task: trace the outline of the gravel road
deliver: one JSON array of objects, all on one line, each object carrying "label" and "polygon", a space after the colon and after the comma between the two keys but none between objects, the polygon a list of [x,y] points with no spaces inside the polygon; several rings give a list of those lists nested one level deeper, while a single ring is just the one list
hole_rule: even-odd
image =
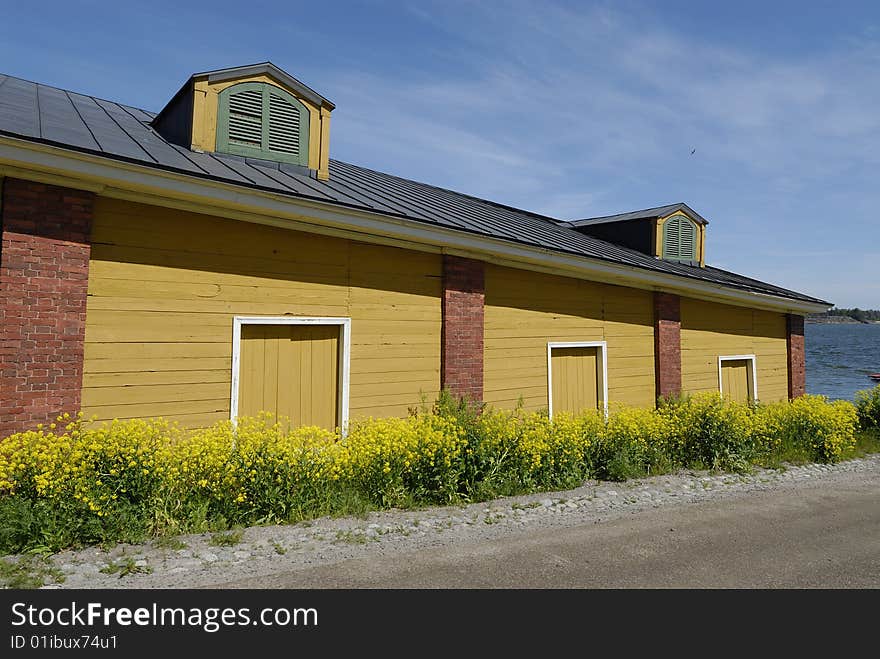
[{"label": "gravel road", "polygon": [[[835,465],[807,465],[740,475],[687,472],[616,483],[590,481],[574,490],[506,498],[472,505],[372,513],[363,518],[323,518],[310,523],[247,528],[233,546],[213,546],[210,535],[179,536],[181,546],[121,545],[109,551],[96,548],[59,553],[51,559],[66,577],[63,583],[46,588],[377,587],[639,587],[643,586],[700,587],[880,587],[880,454]],[[849,557],[859,577],[822,569],[828,550]],[[735,547],[757,524],[768,528],[764,545],[730,554],[724,547]],[[812,519],[830,531],[822,534],[809,527],[788,528],[787,521]],[[797,533],[844,543],[846,550],[794,538]],[[741,576],[712,568],[717,563],[741,562]],[[102,572],[110,563],[129,567],[113,575]],[[832,520],[843,507],[852,519]],[[633,545],[633,539],[647,536],[653,540]],[[585,543],[595,543],[590,553],[584,554]],[[678,556],[671,566],[663,556]]]}]

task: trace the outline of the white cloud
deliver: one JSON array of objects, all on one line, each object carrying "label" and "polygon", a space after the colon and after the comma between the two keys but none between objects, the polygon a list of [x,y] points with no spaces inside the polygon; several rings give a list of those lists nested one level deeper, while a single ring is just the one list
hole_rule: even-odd
[{"label": "white cloud", "polygon": [[[423,4],[407,12],[442,37],[443,44],[426,46],[443,53],[443,65],[426,72],[403,64],[392,78],[327,70],[322,83],[339,108],[334,115],[334,155],[345,159],[565,219],[620,212],[678,201],[686,201],[711,220],[709,257],[729,268],[853,305],[846,282],[876,275],[876,262],[863,259],[864,250],[880,241],[874,209],[880,206],[877,170],[880,159],[880,44],[876,28],[793,55],[681,33],[660,14],[617,9],[516,2]],[[862,286],[858,295],[874,295],[859,305],[880,307],[876,287]],[[836,275],[823,275],[833,262]]]}]

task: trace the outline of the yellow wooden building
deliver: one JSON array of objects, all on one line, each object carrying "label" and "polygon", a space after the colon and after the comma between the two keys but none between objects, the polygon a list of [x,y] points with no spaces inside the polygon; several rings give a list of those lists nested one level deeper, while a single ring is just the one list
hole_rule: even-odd
[{"label": "yellow wooden building", "polygon": [[75,409],[100,419],[162,416],[194,427],[265,410],[331,428],[365,416],[403,415],[443,389],[497,406],[555,410],[602,409],[615,402],[650,407],[661,396],[716,390],[739,400],[776,400],[804,393],[803,316],[830,307],[828,302],[706,265],[707,220],[682,203],[608,217],[565,222],[330,159],[331,102],[270,63],[193,74],[159,114],[0,74],[0,176],[2,180],[2,249],[0,261],[0,437]]}]

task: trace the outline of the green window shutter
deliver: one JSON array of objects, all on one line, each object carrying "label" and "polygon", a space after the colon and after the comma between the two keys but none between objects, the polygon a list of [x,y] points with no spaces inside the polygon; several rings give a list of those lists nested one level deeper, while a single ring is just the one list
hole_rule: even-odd
[{"label": "green window shutter", "polygon": [[258,149],[262,149],[262,132],[263,110],[262,96],[259,90],[247,90],[229,94],[228,102],[228,138],[231,143],[238,144]]},{"label": "green window shutter", "polygon": [[692,261],[696,260],[696,230],[691,220],[683,219],[680,223],[680,254],[682,259]]},{"label": "green window shutter", "polygon": [[696,257],[697,229],[693,221],[682,215],[675,215],[664,222],[663,233],[663,259],[694,263],[697,261]]},{"label": "green window shutter", "polygon": [[[269,95],[269,114],[268,141],[269,151],[299,155],[299,144],[301,132],[300,121],[300,114],[297,108],[287,100],[270,90]],[[304,129],[308,131],[308,125]]]},{"label": "green window shutter", "polygon": [[218,101],[217,151],[308,166],[309,110],[294,97],[282,89],[265,83],[246,82],[234,85],[221,91]]},{"label": "green window shutter", "polygon": [[667,259],[678,259],[681,251],[680,240],[680,216],[674,216],[666,221],[664,225],[663,248],[663,257]]}]

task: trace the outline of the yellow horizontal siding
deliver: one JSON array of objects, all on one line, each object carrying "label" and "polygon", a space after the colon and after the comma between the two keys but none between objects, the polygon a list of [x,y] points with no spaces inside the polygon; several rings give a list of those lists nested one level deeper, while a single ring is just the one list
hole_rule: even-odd
[{"label": "yellow horizontal siding", "polygon": [[[117,403],[127,405],[145,403],[151,403],[216,400],[229,396],[229,385],[225,382],[202,382],[182,384],[140,384],[132,386],[125,386],[89,387],[89,405],[105,406]],[[154,413],[148,412],[143,416],[150,416]]]},{"label": "yellow horizontal siding", "polygon": [[719,391],[718,356],[755,354],[756,362],[758,397],[762,401],[784,400],[787,396],[787,377],[786,320],[784,314],[682,298],[681,309],[682,382],[684,393],[696,393],[706,391]]},{"label": "yellow horizontal siding", "polygon": [[405,415],[409,408],[436,397],[439,389],[441,261],[439,256],[256,225],[99,197],[96,201],[87,314],[83,398],[83,413],[101,419],[167,416],[187,425],[205,425],[228,416],[231,385],[232,319],[234,315],[352,317],[350,417]]},{"label": "yellow horizontal siding", "polygon": [[94,417],[99,420],[166,417],[170,420],[177,420],[197,416],[205,421],[204,427],[229,416],[229,397],[212,400],[190,400],[152,403],[148,406],[149,412],[145,413],[145,405],[141,403],[115,403],[111,405],[101,405],[91,404],[89,410],[89,418]]},{"label": "yellow horizontal siding", "polygon": [[[141,387],[145,385],[166,385],[213,383],[225,383],[229,381],[228,366],[225,368],[208,369],[196,370],[166,369],[149,371],[105,372],[91,372],[83,376],[83,386],[88,388],[97,387]],[[139,363],[134,366],[144,366]]]},{"label": "yellow horizontal siding", "polygon": [[508,408],[516,405],[521,398],[526,409],[546,409],[548,401],[547,343],[551,341],[608,341],[608,384],[609,402],[652,407],[655,400],[653,327],[653,298],[650,292],[502,267],[486,265],[484,399],[492,405]]}]

